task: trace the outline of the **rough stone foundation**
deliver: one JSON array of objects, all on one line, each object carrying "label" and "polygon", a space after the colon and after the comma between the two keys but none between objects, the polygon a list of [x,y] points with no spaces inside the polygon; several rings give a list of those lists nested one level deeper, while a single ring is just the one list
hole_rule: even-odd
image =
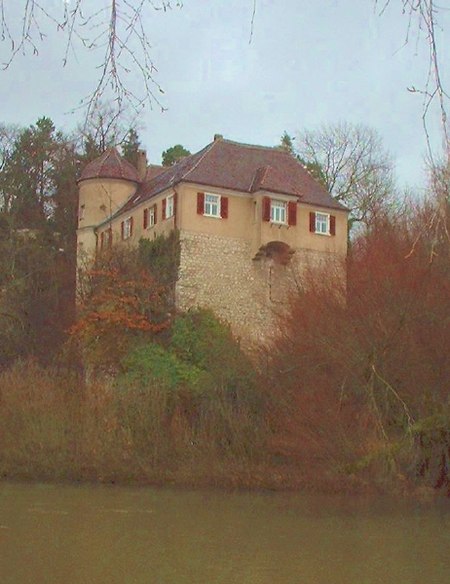
[{"label": "rough stone foundation", "polygon": [[181,252],[179,274],[176,291],[177,306],[182,310],[198,307],[210,308],[222,319],[229,323],[235,335],[240,338],[244,348],[267,342],[277,331],[280,320],[288,307],[290,298],[302,285],[302,275],[306,266],[317,263],[326,254],[305,250],[296,250],[286,266],[279,264],[272,258],[264,257],[257,260],[253,260],[249,241],[220,236],[181,231],[180,236]]}]

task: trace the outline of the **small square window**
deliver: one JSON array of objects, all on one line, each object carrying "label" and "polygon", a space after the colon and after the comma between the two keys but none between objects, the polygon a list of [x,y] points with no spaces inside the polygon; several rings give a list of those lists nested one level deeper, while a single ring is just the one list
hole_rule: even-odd
[{"label": "small square window", "polygon": [[275,200],[271,200],[270,218],[271,222],[275,223],[286,224],[286,203],[282,201]]},{"label": "small square window", "polygon": [[321,234],[330,235],[330,215],[328,214],[315,212],[315,232]]},{"label": "small square window", "polygon": [[221,208],[220,201],[220,195],[205,194],[204,207],[204,216],[216,217],[221,218],[220,209]]}]

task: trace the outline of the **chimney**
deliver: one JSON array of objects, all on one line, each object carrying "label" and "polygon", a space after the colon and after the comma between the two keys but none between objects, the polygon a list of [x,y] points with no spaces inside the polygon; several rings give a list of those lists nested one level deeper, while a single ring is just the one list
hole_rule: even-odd
[{"label": "chimney", "polygon": [[221,134],[214,134],[214,141],[222,140],[223,139],[223,135]]},{"label": "chimney", "polygon": [[138,150],[137,161],[137,167],[138,175],[141,181],[144,180],[147,172],[147,158],[146,151],[144,150]]}]

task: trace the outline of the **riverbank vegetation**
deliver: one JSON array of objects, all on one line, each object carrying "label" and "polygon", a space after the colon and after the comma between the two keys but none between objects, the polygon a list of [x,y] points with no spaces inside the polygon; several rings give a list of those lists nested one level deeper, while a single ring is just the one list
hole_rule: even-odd
[{"label": "riverbank vegetation", "polygon": [[[18,361],[0,375],[0,472],[2,476],[62,480],[92,480],[143,483],[317,489],[340,491],[378,490],[411,492],[420,487],[448,494],[450,445],[450,375],[446,347],[450,346],[450,260],[446,232],[432,229],[436,209],[430,205],[395,219],[386,218],[352,243],[345,282],[329,267],[309,274],[267,356],[267,348],[258,366],[244,355],[227,326],[205,310],[175,315],[165,288],[152,281],[142,265],[143,250],[112,255],[91,274],[92,292],[65,348],[49,367],[39,364],[36,359]],[[109,294],[113,287],[117,298],[142,298],[141,304],[125,301],[120,310]]]},{"label": "riverbank vegetation", "polygon": [[282,424],[276,432],[280,453],[288,460],[295,460],[315,476],[353,476],[381,488],[404,488],[425,484],[450,495],[450,374],[448,349],[450,342],[450,258],[448,204],[444,221],[438,220],[436,207],[427,205],[396,218],[384,218],[352,243],[347,265],[348,281],[337,278],[331,268],[312,274],[303,292],[293,299],[292,309],[272,351],[270,393],[277,396],[281,411],[278,417]]}]

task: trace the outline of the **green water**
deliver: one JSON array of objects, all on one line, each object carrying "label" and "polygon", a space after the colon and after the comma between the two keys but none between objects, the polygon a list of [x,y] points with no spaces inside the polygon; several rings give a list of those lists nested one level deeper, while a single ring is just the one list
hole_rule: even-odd
[{"label": "green water", "polygon": [[450,502],[442,501],[419,505],[405,502],[284,494],[229,493],[167,489],[90,486],[52,486],[3,483],[0,487],[0,584],[88,584],[92,583],[181,584],[444,584],[450,584]]}]

